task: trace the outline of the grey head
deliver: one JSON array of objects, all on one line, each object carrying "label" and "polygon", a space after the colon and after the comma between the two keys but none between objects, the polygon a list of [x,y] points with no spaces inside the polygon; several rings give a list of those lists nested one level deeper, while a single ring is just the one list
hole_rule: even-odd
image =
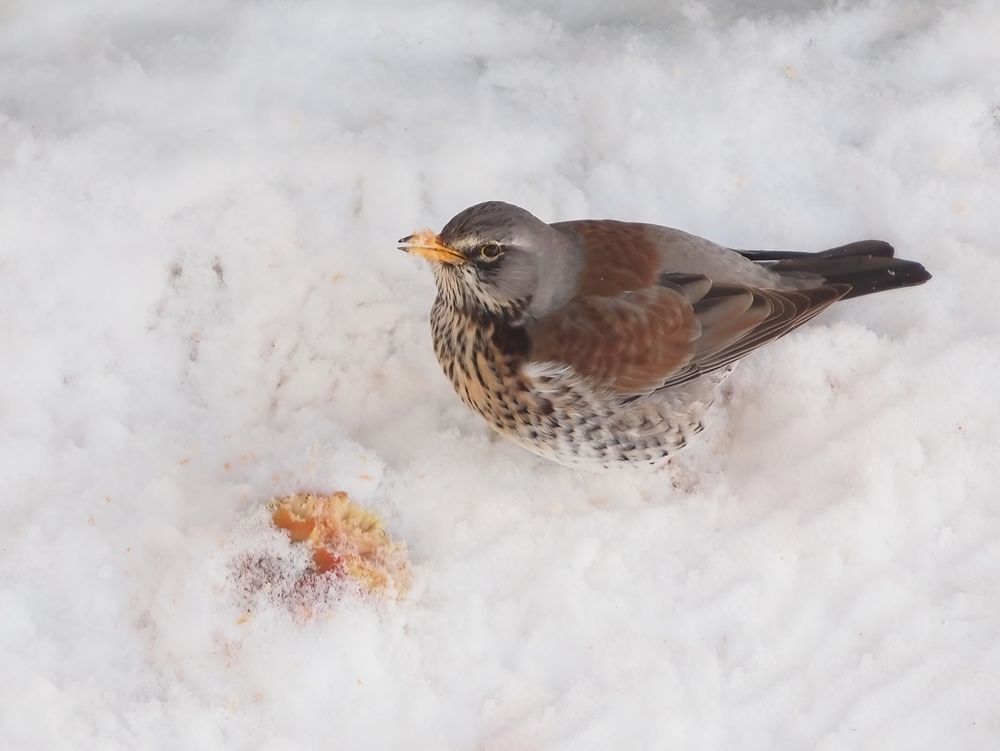
[{"label": "grey head", "polygon": [[582,253],[574,237],[549,225],[522,208],[499,201],[489,201],[469,207],[452,218],[437,236],[428,231],[414,234],[400,240],[400,248],[431,260],[439,295],[458,307],[480,307],[491,313],[515,312],[518,316],[539,317],[562,305],[572,296],[581,264]]}]

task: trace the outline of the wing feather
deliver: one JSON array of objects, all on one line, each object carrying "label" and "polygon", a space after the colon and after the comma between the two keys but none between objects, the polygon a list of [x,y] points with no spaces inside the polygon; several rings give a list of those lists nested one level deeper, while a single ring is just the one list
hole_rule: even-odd
[{"label": "wing feather", "polygon": [[826,285],[804,290],[760,289],[730,284],[714,284],[705,276],[688,275],[675,279],[665,274],[660,286],[626,292],[613,297],[593,295],[577,298],[560,310],[528,326],[532,362],[571,368],[575,374],[625,397],[634,397],[686,382],[729,365],[750,352],[802,325],[849,291],[844,285]]}]

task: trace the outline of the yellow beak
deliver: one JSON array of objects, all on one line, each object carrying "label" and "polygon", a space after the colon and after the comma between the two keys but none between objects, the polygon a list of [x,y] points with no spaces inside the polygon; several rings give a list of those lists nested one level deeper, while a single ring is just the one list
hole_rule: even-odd
[{"label": "yellow beak", "polygon": [[403,238],[398,241],[398,246],[400,250],[413,253],[429,260],[454,265],[464,264],[467,260],[464,255],[442,244],[437,236],[430,229],[425,229]]}]

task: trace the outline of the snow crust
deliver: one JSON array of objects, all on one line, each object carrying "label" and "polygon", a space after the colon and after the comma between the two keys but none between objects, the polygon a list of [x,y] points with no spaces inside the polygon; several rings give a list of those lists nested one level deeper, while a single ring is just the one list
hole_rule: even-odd
[{"label": "snow crust", "polygon": [[[8,749],[1000,749],[1000,88],[1000,7],[993,0],[934,2],[448,2],[238,2],[234,0],[19,2],[0,6],[0,742]],[[433,357],[427,320],[434,287],[428,270],[395,250],[395,239],[491,198],[512,201],[549,220],[601,217],[663,222],[738,247],[814,250],[868,237],[884,238],[935,274],[928,286],[847,302],[738,367],[700,440],[666,473],[575,474],[498,440],[456,399]],[[232,561],[284,546],[261,510],[270,497],[303,489],[344,490],[380,514],[415,563],[414,590],[398,604],[346,596],[306,621],[264,598],[245,616]]]}]

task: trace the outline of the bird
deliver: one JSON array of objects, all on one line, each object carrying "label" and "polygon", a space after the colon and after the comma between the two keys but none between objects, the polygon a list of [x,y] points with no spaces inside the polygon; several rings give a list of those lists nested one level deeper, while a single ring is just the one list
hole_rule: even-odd
[{"label": "bird", "polygon": [[818,252],[734,250],[680,230],[654,224],[601,219],[545,222],[527,210],[503,201],[486,201],[460,211],[437,234],[427,228],[398,240],[398,249],[430,261],[437,291],[429,316],[435,355],[458,395],[498,433],[539,456],[570,467],[591,468],[641,464],[664,465],[698,433],[722,383],[740,359],[806,323],[835,302],[926,282],[932,277],[920,263],[896,258],[889,242],[865,239]]}]

